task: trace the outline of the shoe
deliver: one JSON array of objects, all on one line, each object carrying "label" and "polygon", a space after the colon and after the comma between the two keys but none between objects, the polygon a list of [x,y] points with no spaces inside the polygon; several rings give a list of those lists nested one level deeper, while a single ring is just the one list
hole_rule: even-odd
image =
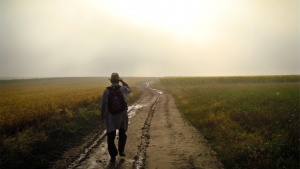
[{"label": "shoe", "polygon": [[123,157],[125,156],[125,153],[124,152],[120,152],[119,155]]},{"label": "shoe", "polygon": [[113,156],[110,160],[111,163],[114,163],[116,160],[115,156],[114,158]]}]

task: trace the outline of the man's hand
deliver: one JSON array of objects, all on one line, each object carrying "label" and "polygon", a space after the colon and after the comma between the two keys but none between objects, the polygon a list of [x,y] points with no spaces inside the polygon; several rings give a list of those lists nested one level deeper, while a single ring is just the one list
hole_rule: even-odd
[{"label": "man's hand", "polygon": [[128,84],[121,79],[122,80],[118,80],[123,84],[121,85],[125,86],[129,88]]}]

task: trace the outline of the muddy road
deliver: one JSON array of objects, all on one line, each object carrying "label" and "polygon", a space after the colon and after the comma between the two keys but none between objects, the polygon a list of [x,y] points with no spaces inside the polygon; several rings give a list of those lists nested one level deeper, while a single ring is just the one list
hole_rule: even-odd
[{"label": "muddy road", "polygon": [[69,163],[65,166],[61,165],[54,165],[54,168],[83,169],[108,169],[112,168],[121,169],[137,168],[162,169],[172,169],[176,168],[189,169],[197,168],[210,169],[218,169],[224,167],[217,158],[216,153],[212,150],[207,142],[199,132],[187,122],[182,117],[174,102],[174,100],[170,94],[150,88],[149,83],[143,88],[144,92],[140,100],[133,105],[129,107],[129,114],[130,122],[127,134],[127,143],[125,149],[125,157],[117,156],[116,163],[110,163],[105,134],[105,130],[99,131],[88,138],[85,144],[81,146],[80,153],[76,153],[72,158],[67,157],[62,161]]}]

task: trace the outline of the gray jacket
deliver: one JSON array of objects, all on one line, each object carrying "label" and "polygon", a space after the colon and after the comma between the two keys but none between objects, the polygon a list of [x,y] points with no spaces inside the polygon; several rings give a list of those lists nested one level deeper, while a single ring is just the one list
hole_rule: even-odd
[{"label": "gray jacket", "polygon": [[[122,129],[126,131],[127,131],[128,125],[128,114],[127,110],[124,110],[123,112],[116,114],[111,114],[108,109],[107,102],[109,90],[107,88],[103,93],[102,99],[101,110],[101,116],[104,117],[105,117],[106,127],[107,133],[114,131],[117,129]],[[127,96],[131,91],[131,90],[127,84],[125,83],[122,84],[124,85],[120,87],[120,90],[124,97],[125,101]],[[118,84],[119,83],[114,83],[110,86],[117,86]]]}]

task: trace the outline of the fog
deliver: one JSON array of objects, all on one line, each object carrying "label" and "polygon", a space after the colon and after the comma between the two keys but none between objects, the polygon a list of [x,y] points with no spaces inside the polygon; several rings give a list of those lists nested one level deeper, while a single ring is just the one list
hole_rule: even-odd
[{"label": "fog", "polygon": [[180,0],[166,1],[156,0],[148,1],[130,0],[126,1],[106,0],[4,0],[0,0],[0,77],[47,77],[88,76],[109,76],[113,72],[117,72],[122,76],[229,76],[252,75],[276,75],[299,74],[299,44],[300,39],[299,28],[299,0],[226,0]]}]

